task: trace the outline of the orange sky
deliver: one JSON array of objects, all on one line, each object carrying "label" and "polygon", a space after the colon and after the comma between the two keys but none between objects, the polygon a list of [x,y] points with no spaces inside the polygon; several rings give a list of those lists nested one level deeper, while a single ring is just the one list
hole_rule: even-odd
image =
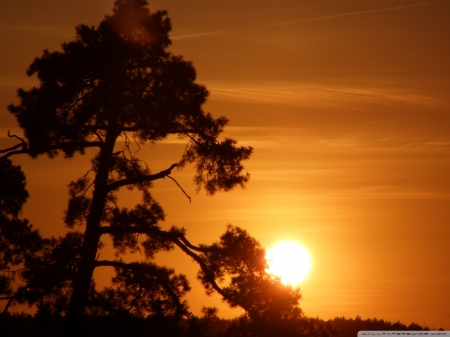
[{"label": "orange sky", "polygon": [[[255,148],[253,157],[245,164],[252,178],[246,189],[210,197],[195,193],[191,170],[176,171],[173,175],[193,198],[192,205],[170,179],[155,183],[154,194],[168,214],[165,226],[178,225],[188,229],[188,237],[194,243],[210,243],[218,239],[228,223],[245,228],[263,244],[269,247],[281,239],[297,240],[310,252],[312,263],[311,273],[301,284],[303,299],[300,304],[306,315],[327,319],[337,316],[387,319],[450,329],[450,150],[450,1],[390,0],[328,0],[190,1],[160,0],[151,2],[150,9],[168,9],[173,25],[171,50],[193,62],[198,72],[198,82],[205,84],[211,93],[206,109],[216,116],[225,115],[231,120],[227,135]],[[35,83],[24,75],[26,68],[44,48],[57,49],[62,42],[73,39],[75,26],[80,23],[95,25],[112,9],[112,0],[66,0],[62,2],[18,0],[0,3],[0,107],[16,102],[15,89]],[[31,197],[23,215],[48,235],[63,234],[62,216],[67,200],[67,184],[85,173],[89,166],[89,157],[70,160],[41,158],[33,161],[15,156],[14,161],[23,165]],[[216,297],[205,298],[195,279],[195,265],[179,252],[158,258],[190,277],[195,288],[189,298],[193,311],[198,311],[202,304],[219,305],[219,315],[228,317],[239,314],[224,307]],[[142,155],[156,172],[177,161],[184,146],[171,139],[165,144],[143,150]],[[18,130],[14,120],[4,107],[0,112],[0,145],[5,148],[7,129]],[[123,195],[126,203],[137,201],[133,195]]]}]

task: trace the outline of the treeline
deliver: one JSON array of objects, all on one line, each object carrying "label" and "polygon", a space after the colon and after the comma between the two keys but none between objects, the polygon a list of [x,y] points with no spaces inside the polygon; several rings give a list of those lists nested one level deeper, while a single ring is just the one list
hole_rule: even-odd
[{"label": "treeline", "polygon": [[[213,337],[254,337],[261,336],[248,328],[248,322],[245,317],[241,317],[233,319],[223,319],[216,316],[206,318],[193,317],[189,320],[184,318],[179,324],[173,325],[171,321],[164,318],[154,318],[141,319],[131,316],[110,316],[106,317],[89,318],[89,322],[85,322],[90,327],[88,336],[94,336],[98,337],[105,336],[142,336]],[[427,326],[423,327],[416,323],[404,324],[398,321],[393,323],[382,319],[364,319],[357,316],[353,318],[337,317],[327,321],[317,318],[305,318],[295,323],[300,326],[299,331],[295,336],[310,337],[356,337],[358,332],[362,330],[372,330],[376,331],[387,330],[429,330]],[[51,316],[34,316],[24,313],[4,313],[0,318],[0,337],[59,336],[61,322]]]},{"label": "treeline", "polygon": [[[423,327],[418,324],[414,323],[410,323],[409,325],[404,324],[399,321],[394,323],[380,319],[375,318],[371,319],[367,319],[363,320],[360,316],[356,316],[354,319],[350,318],[341,317],[337,317],[331,320],[327,321],[332,324],[335,329],[336,333],[334,337],[356,337],[358,332],[358,331],[369,330],[379,331],[384,330],[407,330],[411,331],[430,330],[427,326]],[[439,330],[445,330],[440,328]]]}]

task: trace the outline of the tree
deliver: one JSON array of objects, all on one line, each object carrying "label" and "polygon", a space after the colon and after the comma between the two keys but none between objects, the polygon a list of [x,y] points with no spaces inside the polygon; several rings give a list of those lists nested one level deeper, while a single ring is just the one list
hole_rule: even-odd
[{"label": "tree", "polygon": [[[228,121],[225,117],[216,118],[201,109],[209,93],[205,87],[195,83],[196,73],[191,63],[167,51],[171,23],[165,11],[149,12],[146,0],[115,0],[112,16],[107,16],[97,27],[77,26],[75,40],[62,45],[62,51],[51,52],[47,50],[31,64],[27,72],[28,76],[36,75],[40,82],[38,87],[18,90],[20,104],[7,107],[24,131],[25,139],[14,135],[21,143],[1,151],[0,163],[3,177],[20,188],[6,186],[5,191],[21,191],[16,195],[1,195],[2,270],[9,270],[0,280],[0,286],[8,307],[17,303],[37,304],[41,312],[65,316],[67,332],[77,333],[84,316],[129,315],[136,317],[159,317],[177,322],[183,316],[190,315],[183,296],[190,288],[185,276],[175,274],[174,270],[155,265],[153,258],[157,252],[178,247],[197,262],[200,268],[199,275],[208,292],[218,291],[230,305],[243,307],[252,319],[261,320],[271,317],[275,320],[301,315],[297,305],[301,295],[265,272],[264,249],[246,231],[230,226],[219,242],[210,246],[194,246],[186,238],[184,228],[162,229],[159,224],[165,217],[164,210],[151,196],[152,181],[170,176],[173,169],[192,164],[196,166],[195,184],[210,195],[245,185],[249,178],[241,163],[250,157],[253,148],[238,146],[234,139],[218,139]],[[63,154],[66,158],[85,153],[88,148],[98,149],[87,174],[71,183],[65,221],[70,230],[64,237],[45,239],[25,220],[19,220],[19,212],[27,197],[23,173],[8,158],[14,155],[26,154],[34,158],[44,154],[53,157]],[[149,166],[130,150],[131,141],[141,146],[162,142],[172,134],[186,140],[186,148],[181,158],[161,172],[151,173]],[[110,287],[97,292],[93,278],[94,268],[114,267],[117,272]],[[133,209],[118,206],[118,191],[123,187],[142,193],[141,202]],[[117,260],[98,260],[102,237],[110,235],[118,256]],[[145,260],[126,264],[119,256],[138,251],[144,252]],[[231,275],[230,284],[223,284],[226,275]],[[125,139],[124,146],[119,145],[119,138]]]}]

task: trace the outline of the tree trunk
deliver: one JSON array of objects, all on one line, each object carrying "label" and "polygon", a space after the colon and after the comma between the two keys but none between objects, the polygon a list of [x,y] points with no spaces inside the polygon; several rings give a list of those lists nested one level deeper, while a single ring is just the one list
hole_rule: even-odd
[{"label": "tree trunk", "polygon": [[87,301],[93,275],[98,247],[101,234],[99,230],[102,215],[106,202],[108,177],[111,167],[111,161],[115,143],[117,136],[115,132],[108,132],[105,142],[100,151],[98,168],[94,182],[94,188],[90,210],[86,222],[86,228],[80,262],[75,280],[74,281],[73,290],[66,318],[65,336],[80,336],[82,327],[82,318]]}]

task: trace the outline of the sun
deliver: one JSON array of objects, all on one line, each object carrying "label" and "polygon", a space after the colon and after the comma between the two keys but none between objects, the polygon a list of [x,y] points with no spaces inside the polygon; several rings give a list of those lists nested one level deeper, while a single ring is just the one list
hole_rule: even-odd
[{"label": "sun", "polygon": [[268,272],[281,278],[281,282],[284,284],[296,285],[306,277],[311,267],[311,260],[308,253],[305,248],[296,242],[288,241],[278,243],[266,251],[266,259],[269,265]]}]

